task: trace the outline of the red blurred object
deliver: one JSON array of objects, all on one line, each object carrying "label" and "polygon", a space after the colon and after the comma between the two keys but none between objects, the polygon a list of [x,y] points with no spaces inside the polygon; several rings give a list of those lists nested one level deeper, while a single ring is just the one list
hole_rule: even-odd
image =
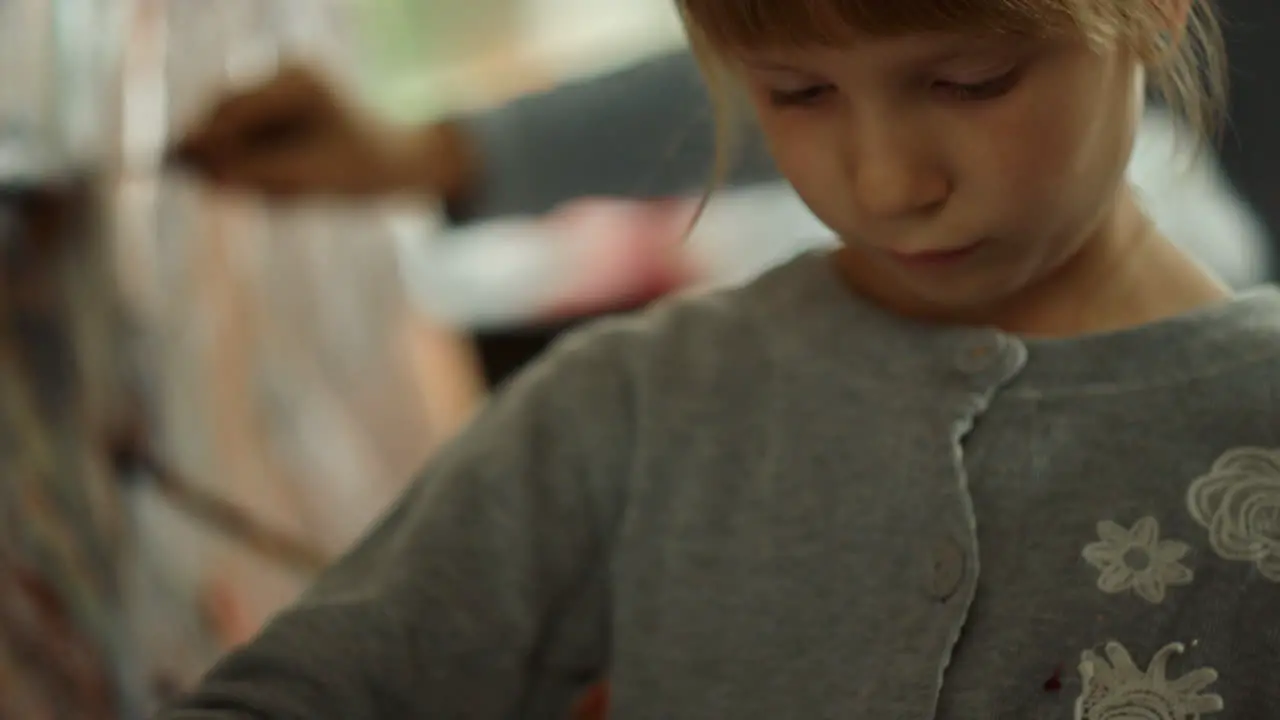
[{"label": "red blurred object", "polygon": [[538,316],[548,318],[572,318],[638,306],[688,286],[701,279],[702,274],[683,245],[696,204],[682,199],[648,202],[593,198],[573,202],[556,211],[546,220],[570,248],[577,269],[555,293],[550,303],[539,310]]},{"label": "red blurred object", "polygon": [[608,711],[609,689],[607,683],[600,683],[589,690],[578,706],[574,714],[574,720],[603,720],[607,717]]},{"label": "red blurred object", "polygon": [[1044,690],[1047,692],[1056,692],[1062,689],[1062,682],[1061,677],[1063,670],[1061,667],[1057,667],[1051,676],[1044,684]]}]

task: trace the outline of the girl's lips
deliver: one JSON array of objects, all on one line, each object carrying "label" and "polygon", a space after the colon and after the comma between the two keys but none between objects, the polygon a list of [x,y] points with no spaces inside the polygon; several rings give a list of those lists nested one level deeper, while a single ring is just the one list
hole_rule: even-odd
[{"label": "girl's lips", "polygon": [[965,259],[971,255],[982,245],[984,241],[977,241],[967,245],[949,249],[933,250],[910,253],[888,252],[889,257],[901,264],[916,267],[929,267],[949,265]]}]

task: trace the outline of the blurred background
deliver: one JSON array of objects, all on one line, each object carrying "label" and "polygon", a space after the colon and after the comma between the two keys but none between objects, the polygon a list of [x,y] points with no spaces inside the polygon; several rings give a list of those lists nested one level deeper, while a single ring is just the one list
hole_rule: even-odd
[{"label": "blurred background", "polygon": [[[672,291],[738,283],[798,251],[827,244],[826,232],[783,185],[758,172],[717,195],[690,242],[680,242],[703,176],[636,193],[613,192],[609,182],[579,198],[470,216],[429,197],[279,203],[223,192],[161,167],[165,149],[224,93],[271,76],[283,57],[304,59],[372,117],[402,126],[497,108],[514,99],[597,77],[626,88],[624,70],[682,50],[683,37],[669,2],[654,0],[0,0],[0,621],[0,718],[139,718],[160,699],[188,684],[221,650],[246,638],[376,517],[438,444],[464,423],[488,392],[566,326],[602,313],[626,311]],[[1272,236],[1280,210],[1273,96],[1262,86],[1280,30],[1279,10],[1227,2],[1237,74],[1232,126],[1219,156],[1175,160],[1179,126],[1155,108],[1144,129],[1131,171],[1163,227],[1241,289],[1272,279]],[[658,154],[612,173],[642,182],[676,161]],[[529,172],[564,172],[553,153]]]}]

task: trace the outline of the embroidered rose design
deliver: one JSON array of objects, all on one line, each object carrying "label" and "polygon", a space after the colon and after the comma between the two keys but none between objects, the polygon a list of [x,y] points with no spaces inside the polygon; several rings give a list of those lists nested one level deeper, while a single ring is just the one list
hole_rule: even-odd
[{"label": "embroidered rose design", "polygon": [[1191,549],[1184,543],[1172,540],[1159,540],[1159,524],[1154,517],[1143,517],[1130,530],[1110,521],[1099,522],[1097,529],[1101,540],[1085,547],[1082,554],[1085,560],[1101,572],[1096,585],[1104,592],[1115,595],[1131,590],[1148,602],[1158,604],[1164,600],[1167,587],[1190,584],[1194,573],[1180,562]]},{"label": "embroidered rose design", "polygon": [[1241,448],[1224,453],[1209,472],[1192,483],[1187,491],[1187,506],[1192,517],[1209,531],[1210,546],[1224,559],[1254,563],[1263,577],[1280,583],[1280,451],[1257,448]]},{"label": "embroidered rose design", "polygon": [[1105,645],[1105,659],[1090,650],[1083,652],[1079,670],[1082,681],[1082,692],[1075,704],[1075,720],[1198,720],[1204,715],[1220,712],[1224,706],[1222,698],[1216,694],[1200,694],[1217,680],[1218,673],[1210,668],[1197,669],[1179,678],[1167,678],[1167,665],[1174,655],[1182,654],[1186,648],[1180,643],[1173,643],[1158,651],[1145,672],[1139,669],[1128,651],[1116,641]]}]

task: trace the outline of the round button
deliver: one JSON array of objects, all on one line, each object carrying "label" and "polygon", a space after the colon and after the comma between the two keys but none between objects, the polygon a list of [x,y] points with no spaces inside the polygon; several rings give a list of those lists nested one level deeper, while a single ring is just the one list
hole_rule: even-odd
[{"label": "round button", "polygon": [[1004,346],[1003,338],[998,336],[994,339],[979,342],[962,349],[957,359],[957,365],[962,372],[969,373],[977,373],[986,370],[999,360]]},{"label": "round button", "polygon": [[964,548],[952,540],[944,540],[935,547],[931,560],[930,594],[939,602],[946,602],[956,595],[962,586],[965,578],[967,566],[967,556]]}]

